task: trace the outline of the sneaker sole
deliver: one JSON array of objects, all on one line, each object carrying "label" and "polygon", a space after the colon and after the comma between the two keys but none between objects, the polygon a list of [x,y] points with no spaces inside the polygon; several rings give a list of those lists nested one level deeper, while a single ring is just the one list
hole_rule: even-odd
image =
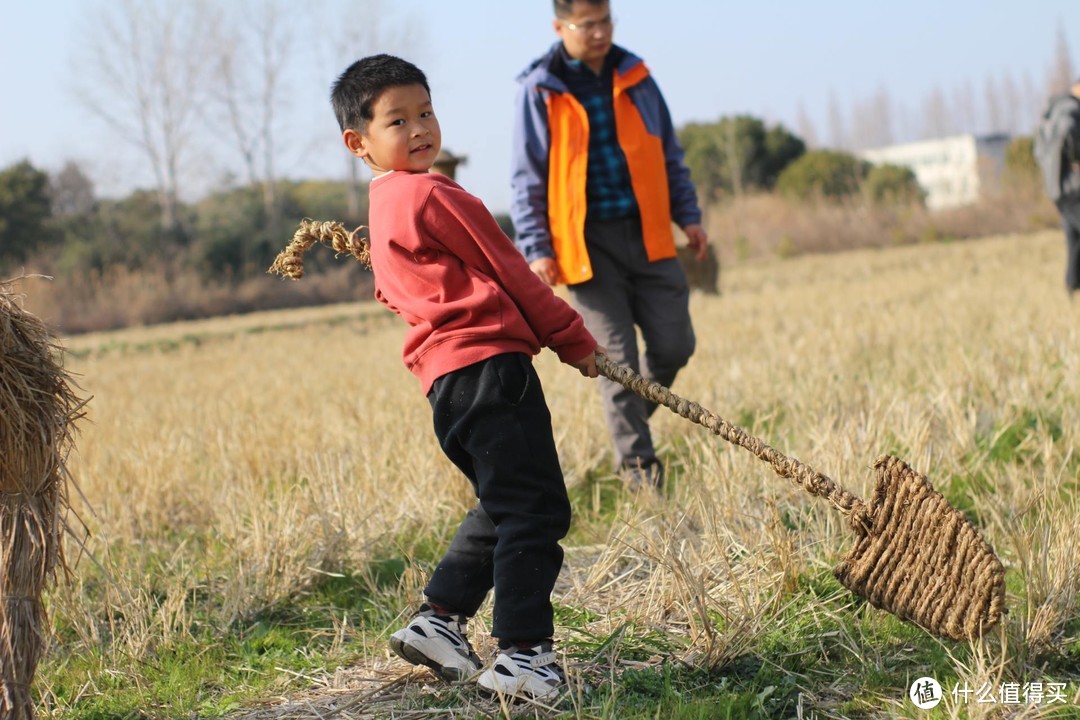
[{"label": "sneaker sole", "polygon": [[440,678],[448,682],[461,682],[469,679],[476,671],[471,672],[465,669],[444,665],[431,658],[415,647],[409,644],[403,639],[393,635],[389,641],[390,648],[401,658],[414,665],[422,665],[428,667]]},{"label": "sneaker sole", "polygon": [[544,689],[540,692],[534,692],[528,678],[518,677],[504,679],[500,676],[492,677],[496,675],[493,671],[487,670],[477,679],[477,685],[480,689],[493,696],[501,695],[505,697],[526,700],[552,701],[558,698],[562,692],[562,686],[551,686],[544,684]]}]

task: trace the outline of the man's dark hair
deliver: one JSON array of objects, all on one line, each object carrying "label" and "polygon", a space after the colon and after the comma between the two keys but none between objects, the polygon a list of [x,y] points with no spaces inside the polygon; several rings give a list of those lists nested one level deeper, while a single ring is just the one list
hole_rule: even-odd
[{"label": "man's dark hair", "polygon": [[360,59],[348,67],[332,85],[331,102],[341,130],[352,129],[362,132],[373,117],[373,106],[381,94],[389,88],[419,84],[430,94],[430,89],[425,75],[419,68],[405,60],[386,54],[379,54]]},{"label": "man's dark hair", "polygon": [[[553,0],[553,6],[556,17],[563,18],[567,17],[573,14],[573,8],[574,0]],[[590,5],[599,6],[608,2],[610,0],[576,0],[579,2],[584,2]]]}]

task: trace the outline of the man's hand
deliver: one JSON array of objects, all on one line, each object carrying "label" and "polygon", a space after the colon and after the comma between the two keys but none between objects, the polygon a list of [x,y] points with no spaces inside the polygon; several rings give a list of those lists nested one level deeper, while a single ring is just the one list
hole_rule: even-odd
[{"label": "man's hand", "polygon": [[599,374],[596,363],[596,355],[607,355],[607,349],[599,345],[595,351],[584,358],[570,364],[579,370],[583,376],[591,378],[596,378]]},{"label": "man's hand", "polygon": [[530,263],[530,267],[534,273],[542,279],[547,284],[553,286],[556,284],[558,277],[558,270],[554,258],[546,257],[535,260]]},{"label": "man's hand", "polygon": [[689,247],[695,251],[695,259],[700,262],[705,260],[707,256],[708,244],[708,237],[702,225],[698,224],[685,226],[683,230],[687,237]]}]

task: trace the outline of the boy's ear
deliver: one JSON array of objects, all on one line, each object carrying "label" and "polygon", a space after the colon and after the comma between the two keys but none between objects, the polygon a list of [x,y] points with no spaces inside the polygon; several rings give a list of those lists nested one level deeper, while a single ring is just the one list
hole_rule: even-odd
[{"label": "boy's ear", "polygon": [[361,134],[353,129],[350,128],[343,131],[343,142],[351,153],[359,158],[364,159],[368,154],[365,140]]}]

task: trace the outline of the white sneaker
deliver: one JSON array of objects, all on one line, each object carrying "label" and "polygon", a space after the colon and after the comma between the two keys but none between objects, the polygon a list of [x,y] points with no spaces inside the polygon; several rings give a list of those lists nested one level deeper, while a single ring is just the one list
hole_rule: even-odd
[{"label": "white sneaker", "polygon": [[528,648],[514,647],[500,651],[492,666],[481,674],[477,680],[478,685],[491,693],[513,697],[549,701],[557,699],[565,686],[564,674],[552,649],[552,641],[545,641]]},{"label": "white sneaker", "polygon": [[468,641],[466,634],[467,617],[459,614],[439,615],[425,602],[406,627],[393,633],[389,641],[390,647],[398,656],[415,665],[424,665],[432,669],[437,676],[449,682],[469,680],[481,670],[482,664]]}]

